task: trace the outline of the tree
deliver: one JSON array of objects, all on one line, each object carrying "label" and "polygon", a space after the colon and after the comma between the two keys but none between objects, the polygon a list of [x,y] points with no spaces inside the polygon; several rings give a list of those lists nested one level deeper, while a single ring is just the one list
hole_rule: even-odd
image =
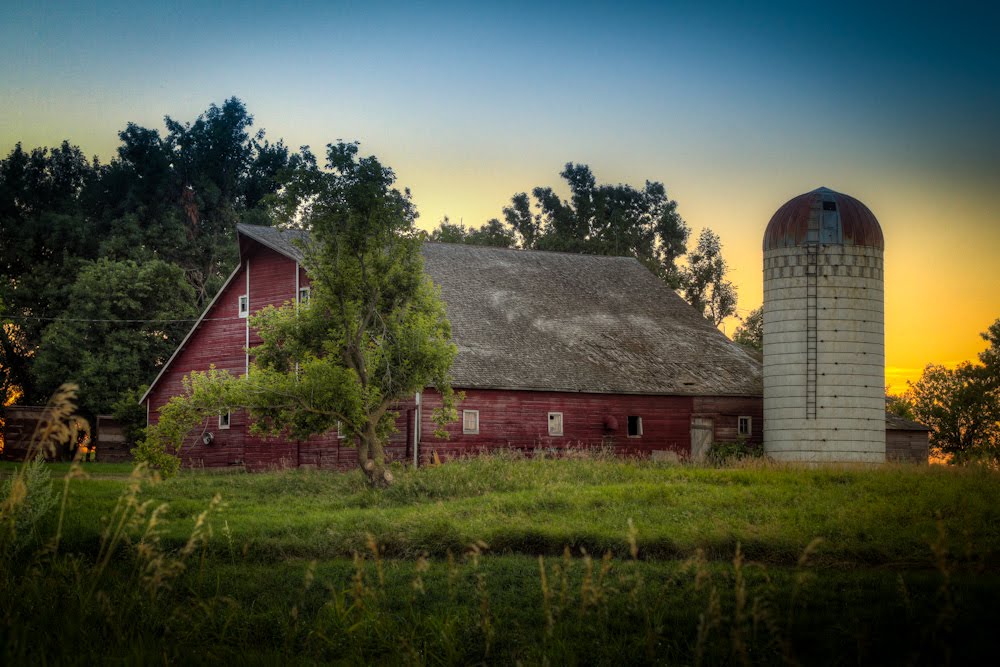
[{"label": "tree", "polygon": [[568,184],[571,194],[570,201],[564,201],[549,187],[536,187],[531,191],[539,213],[532,214],[530,197],[525,193],[514,194],[510,205],[503,209],[504,219],[516,235],[522,248],[565,251],[586,254],[629,256],[636,257],[675,288],[679,285],[679,270],[675,262],[685,253],[689,229],[677,211],[677,202],[669,198],[662,183],[647,181],[643,189],[638,190],[628,185],[598,185],[588,165],[567,163],[560,175]]},{"label": "tree", "polygon": [[736,288],[726,277],[728,267],[721,254],[721,241],[715,233],[706,228],[700,234],[696,250],[690,254],[688,265],[682,272],[682,290],[684,297],[693,307],[704,315],[717,326],[727,317],[735,313],[737,298]]},{"label": "tree", "polygon": [[[101,337],[84,337],[66,327],[49,328],[52,321],[72,318],[70,299],[81,273],[99,258],[145,266],[154,259],[177,267],[194,291],[184,289],[174,295],[183,294],[197,310],[211,299],[238,258],[233,240],[237,220],[270,224],[270,202],[280,186],[279,175],[305,161],[304,155],[290,154],[281,141],[272,143],[265,140],[263,131],[252,132],[253,118],[240,100],[231,97],[185,124],[166,116],[166,134],[131,123],[119,133],[117,156],[107,165],[87,160],[79,148],[65,141],[58,147],[26,150],[19,144],[0,163],[0,298],[6,307],[6,324],[0,334],[0,377],[23,390],[25,402],[42,402],[63,381],[49,368],[32,368],[53,358],[39,347],[44,344],[65,350],[73,349],[68,341],[59,341],[56,332],[65,331],[75,343],[92,345],[75,356],[101,356]],[[146,353],[138,347],[124,356]],[[83,402],[90,402],[85,382]],[[153,379],[144,376],[136,387]],[[45,377],[44,386],[35,381]]]},{"label": "tree", "polygon": [[61,311],[66,305],[67,289],[81,263],[97,256],[101,233],[90,227],[83,202],[83,192],[94,189],[99,171],[99,164],[88,162],[78,147],[65,142],[55,148],[37,148],[26,153],[19,143],[0,164],[0,299],[5,305],[7,318],[0,336],[2,373],[10,384],[19,387],[31,402],[44,401],[55,387],[37,390],[33,385],[30,369],[34,350],[50,313]]},{"label": "tree", "polygon": [[445,216],[438,226],[428,236],[428,240],[432,242],[447,243],[465,243],[468,235],[468,231],[462,223],[456,224],[450,222],[449,218]]},{"label": "tree", "polygon": [[452,243],[509,248],[514,246],[516,241],[512,230],[508,229],[497,219],[492,219],[481,227],[468,229],[461,223],[457,224],[451,223],[446,216],[428,236],[428,240],[433,242]]},{"label": "tree", "polygon": [[393,188],[395,174],[373,157],[358,159],[356,143],[328,145],[326,171],[310,166],[296,181],[301,187],[286,189],[281,207],[311,232],[312,244],[304,248],[312,290],[309,306],[268,307],[252,317],[251,325],[259,331],[263,343],[252,350],[254,360],[247,375],[236,379],[223,373],[192,374],[187,394],[172,399],[162,412],[158,426],[150,430],[144,449],[152,449],[156,440],[177,448],[186,433],[206,415],[237,406],[249,409],[256,431],[302,438],[334,429],[339,423],[348,436],[357,439],[359,464],[371,485],[387,485],[393,480],[386,466],[384,447],[396,419],[392,407],[431,384],[443,395],[445,408],[434,416],[441,423],[455,418],[454,396],[447,376],[455,353],[443,304],[423,271],[420,236],[414,226],[416,214],[408,193]]},{"label": "tree", "polygon": [[909,387],[903,398],[911,407],[913,418],[931,428],[931,445],[943,453],[951,455],[953,463],[961,463],[977,460],[985,460],[996,466],[1000,461],[1000,318],[980,336],[990,344],[979,356],[980,364],[965,362],[953,369],[933,364],[927,366],[918,381],[908,383]]},{"label": "tree", "polygon": [[737,326],[733,336],[734,341],[744,346],[761,352],[763,348],[763,306],[753,309],[746,318],[742,319],[741,324]]},{"label": "tree", "polygon": [[915,421],[917,420],[911,400],[906,394],[892,394],[887,386],[885,399],[886,403],[886,412],[908,420]]},{"label": "tree", "polygon": [[480,228],[475,228],[469,229],[464,242],[471,245],[487,246],[494,247],[509,248],[514,247],[516,240],[513,231],[507,228],[498,219],[493,218]]},{"label": "tree", "polygon": [[68,291],[68,306],[59,319],[46,325],[31,368],[37,386],[41,388],[57,387],[68,380],[78,384],[81,391],[81,407],[91,414],[110,412],[124,392],[149,382],[166,361],[189,329],[195,313],[193,291],[179,267],[156,259],[142,264],[101,259],[83,265]]},{"label": "tree", "polygon": [[952,456],[952,461],[959,464],[980,459],[1000,463],[1000,391],[991,383],[986,367],[965,362],[954,369],[932,364],[927,366],[917,382],[909,384],[907,397],[911,402],[916,420],[930,428],[930,445],[941,452]]}]

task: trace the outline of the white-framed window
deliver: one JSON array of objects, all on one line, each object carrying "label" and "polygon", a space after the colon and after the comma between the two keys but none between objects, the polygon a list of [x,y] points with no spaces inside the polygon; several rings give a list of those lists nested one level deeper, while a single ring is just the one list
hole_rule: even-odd
[{"label": "white-framed window", "polygon": [[548,412],[548,436],[563,436],[563,413],[559,412]]},{"label": "white-framed window", "polygon": [[301,287],[298,291],[298,302],[303,305],[308,304],[310,299],[310,287]]},{"label": "white-framed window", "polygon": [[249,308],[249,304],[248,295],[240,295],[238,303],[238,314],[240,318],[244,318],[248,317]]},{"label": "white-framed window", "polygon": [[479,434],[479,410],[463,410],[463,434]]},{"label": "white-framed window", "polygon": [[627,417],[627,433],[628,437],[639,437],[643,435],[642,422],[641,416],[635,416],[631,415]]},{"label": "white-framed window", "polygon": [[231,416],[231,412],[227,410],[227,412],[219,414],[218,421],[218,428],[221,430],[226,430],[230,428]]},{"label": "white-framed window", "polygon": [[738,435],[742,437],[748,437],[752,435],[752,417],[748,416],[738,416]]},{"label": "white-framed window", "polygon": [[343,423],[342,421],[338,420],[336,430],[337,438],[342,440],[345,436],[345,433]]}]

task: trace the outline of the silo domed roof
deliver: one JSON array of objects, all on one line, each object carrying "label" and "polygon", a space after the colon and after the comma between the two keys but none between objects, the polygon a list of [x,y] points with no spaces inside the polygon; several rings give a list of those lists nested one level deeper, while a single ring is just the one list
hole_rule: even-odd
[{"label": "silo domed roof", "polygon": [[763,241],[763,250],[809,245],[813,243],[865,246],[884,249],[884,240],[879,223],[870,210],[860,201],[847,195],[823,187],[795,197],[780,207],[772,217],[766,229]]}]

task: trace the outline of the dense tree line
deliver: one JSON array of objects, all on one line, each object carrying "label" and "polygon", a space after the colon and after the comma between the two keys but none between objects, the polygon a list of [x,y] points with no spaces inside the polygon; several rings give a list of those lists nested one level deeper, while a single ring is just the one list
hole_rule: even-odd
[{"label": "dense tree line", "polygon": [[[110,412],[140,421],[134,403],[238,262],[235,223],[270,224],[272,220],[301,221],[304,213],[289,206],[304,206],[329,176],[307,147],[292,152],[280,141],[269,141],[241,101],[233,97],[186,122],[166,116],[163,131],[130,123],[118,134],[120,142],[114,157],[105,165],[66,140],[58,147],[26,149],[18,143],[0,163],[0,403],[41,404],[62,381],[79,383],[83,410],[90,414]],[[635,256],[716,323],[734,311],[735,291],[727,280],[718,237],[706,229],[684,267],[677,261],[688,253],[689,230],[662,183],[648,181],[643,188],[599,184],[588,166],[569,163],[561,174],[572,194],[565,202],[549,186],[514,195],[502,215],[473,230],[446,220],[429,235],[432,240],[579,253]]]},{"label": "dense tree line", "polygon": [[23,403],[42,403],[59,383],[72,379],[81,385],[83,406],[91,413],[110,411],[116,402],[148,383],[237,262],[234,234],[237,220],[267,224],[266,198],[280,188],[280,174],[302,161],[280,142],[268,142],[263,131],[252,132],[253,118],[239,99],[232,98],[185,123],[166,116],[165,133],[131,123],[119,133],[120,145],[108,165],[87,157],[67,140],[57,147],[26,150],[18,143],[0,163],[0,389],[6,398],[23,391]]},{"label": "dense tree line", "polygon": [[677,202],[669,198],[663,183],[647,181],[641,190],[625,184],[599,185],[588,165],[567,163],[561,174],[571,192],[569,200],[562,200],[551,187],[536,186],[531,193],[516,193],[503,211],[503,222],[495,217],[481,227],[468,229],[463,224],[455,225],[445,218],[429,236],[432,241],[601,255],[634,256],[717,325],[736,311],[736,289],[726,277],[727,265],[722,256],[720,238],[709,229],[702,230],[695,250],[689,254],[684,267],[677,262],[686,254],[690,229],[677,211]]}]

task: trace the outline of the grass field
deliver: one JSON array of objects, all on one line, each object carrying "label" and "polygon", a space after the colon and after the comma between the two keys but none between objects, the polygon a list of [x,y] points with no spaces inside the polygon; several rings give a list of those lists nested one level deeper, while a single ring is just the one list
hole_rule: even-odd
[{"label": "grass field", "polygon": [[[37,537],[8,554],[3,590],[4,663],[126,661],[463,664],[473,663],[900,664],[983,661],[992,655],[1000,577],[1000,475],[981,469],[886,467],[808,469],[762,464],[730,469],[597,459],[519,459],[499,455],[396,473],[397,484],[385,491],[365,488],[361,475],[301,470],[249,475],[191,472],[157,483],[124,467],[87,464],[66,483],[69,467],[50,466],[56,492],[68,489],[64,502],[37,522]],[[58,532],[58,549],[44,548]]]}]

